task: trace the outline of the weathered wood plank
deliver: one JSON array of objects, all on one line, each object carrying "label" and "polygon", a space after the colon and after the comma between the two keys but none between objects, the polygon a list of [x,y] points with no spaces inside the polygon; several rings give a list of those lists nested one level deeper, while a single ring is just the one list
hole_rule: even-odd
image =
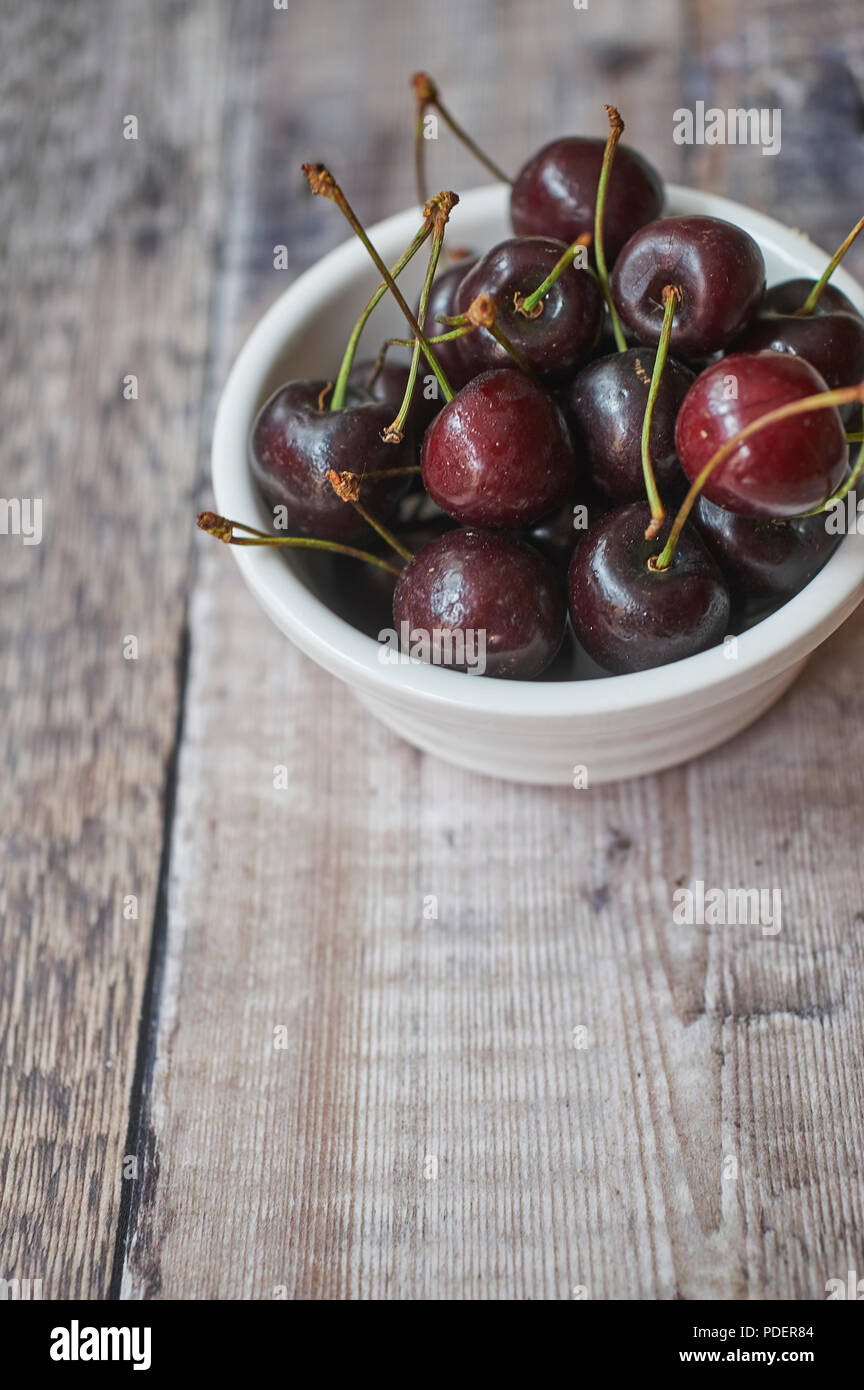
[{"label": "weathered wood plank", "polygon": [[[6,770],[0,789],[4,863],[0,901],[2,956],[0,1084],[0,1276],[42,1278],[44,1298],[105,1297],[111,1273],[139,1022],[156,902],[167,776],[177,718],[185,602],[190,567],[189,512],[200,460],[199,437],[219,181],[222,73],[227,51],[222,13],[206,5],[119,6],[90,1],[66,7],[26,6],[4,14],[2,110],[5,161],[0,196],[5,245],[0,381],[5,429],[3,494],[42,499],[44,535],[40,546],[2,535],[0,678]],[[138,140],[124,140],[124,116],[138,116]],[[124,399],[124,377],[137,376],[138,399]],[[138,660],[123,657],[130,635],[138,639]],[[124,900],[137,898],[137,919],[124,918]]]}]

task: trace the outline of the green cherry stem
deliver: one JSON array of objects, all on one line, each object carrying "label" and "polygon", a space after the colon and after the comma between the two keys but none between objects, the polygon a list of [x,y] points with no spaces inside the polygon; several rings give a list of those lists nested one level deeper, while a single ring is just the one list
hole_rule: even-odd
[{"label": "green cherry stem", "polygon": [[864,439],[864,431],[853,431],[846,434],[847,443],[861,443]]},{"label": "green cherry stem", "polygon": [[465,314],[438,317],[438,322],[468,329],[485,329],[505,351],[524,374],[538,384],[538,379],[530,365],[521,353],[507,337],[497,324],[497,307],[492,297],[487,294],[481,294],[474,299]]},{"label": "green cherry stem", "polygon": [[[744,442],[765,427],[808,412],[864,401],[864,381],[858,385],[819,393],[782,405],[750,422],[716,450],[692,483],[677,514],[665,546],[659,556],[649,560],[649,567],[657,572],[669,568],[683,527],[702,488],[714,469],[722,463]],[[810,515],[822,512],[837,499],[836,493]]]},{"label": "green cherry stem", "polygon": [[404,547],[395,535],[367,510],[359,500],[360,480],[362,476],[348,472],[339,473],[331,469],[328,473],[328,479],[336,495],[343,501],[350,503],[358,513],[400,557],[409,562],[413,559],[413,554]]},{"label": "green cherry stem", "polygon": [[441,100],[437,84],[429,75],[423,72],[417,72],[412,77],[411,82],[417,105],[415,127],[415,169],[420,205],[426,202],[425,185],[425,138],[424,123],[427,110],[432,107],[449,127],[451,131],[480,163],[498,180],[508,184],[513,183],[457,122]]},{"label": "green cherry stem", "polygon": [[816,306],[823,290],[830,279],[834,271],[854,242],[864,227],[863,217],[850,232],[838,248],[823,272],[810,291],[807,298],[801,308],[796,311],[796,316],[806,316],[812,313]]},{"label": "green cherry stem", "polygon": [[583,233],[564,252],[543,282],[531,294],[524,298],[517,294],[514,301],[516,310],[527,318],[537,317],[542,310],[542,302],[545,296],[562,274],[573,262],[581,250],[590,246],[593,236],[589,233]]},{"label": "green cherry stem", "polygon": [[609,119],[610,130],[605,147],[596,196],[594,232],[594,248],[598,277],[610,318],[617,348],[621,352],[628,350],[620,320],[611,295],[608,278],[603,241],[603,219],[609,178],[616,148],[625,127],[619,112],[614,106],[604,105]]},{"label": "green cherry stem", "polygon": [[666,517],[657,487],[650,451],[650,435],[655,405],[666,361],[675,310],[680,300],[680,293],[676,287],[668,285],[663,289],[664,314],[643,421],[641,444],[642,465],[647,497],[651,508],[651,522],[645,533],[645,540],[652,540],[658,533]]},{"label": "green cherry stem", "polygon": [[[475,326],[467,323],[466,325],[441,334],[427,335],[426,340],[430,345],[434,345],[458,339],[473,331]],[[407,347],[413,347],[416,342],[414,338],[389,338],[383,345],[384,349],[394,346]],[[369,380],[373,386],[381,367]]]},{"label": "green cherry stem", "polygon": [[[197,522],[200,529],[227,544],[239,546],[285,546],[291,548],[313,549],[343,554],[367,562],[398,576],[402,573],[398,568],[382,558],[371,553],[344,544],[305,537],[274,536],[206,510],[198,515]],[[243,537],[233,535],[235,529],[252,533]]]},{"label": "green cherry stem", "polygon": [[[446,401],[452,399],[453,391],[425,338],[416,318],[376,249],[369,238],[343,193],[325,166],[314,164],[303,164],[301,168],[314,195],[326,197],[337,206],[362,243],[403,313],[420,345],[438,381]],[[449,200],[448,212],[458,201],[458,195],[452,192],[445,195]]]},{"label": "green cherry stem", "polygon": [[825,511],[831,506],[844,499],[848,492],[854,487],[864,470],[864,443],[862,443],[854,466],[848,478],[838,491],[829,499],[819,511]]},{"label": "green cherry stem", "polygon": [[[418,304],[417,321],[421,330],[425,330],[428,301],[442,248],[445,230],[449,216],[450,205],[447,194],[441,193],[426,206],[433,211],[433,237],[427,269]],[[403,437],[405,424],[413,397],[419,365],[420,351],[420,339],[415,337],[409,372],[403,399],[396,417],[381,436],[385,442],[400,443]]]},{"label": "green cherry stem", "polygon": [[[353,328],[344,353],[330,403],[330,411],[336,411],[343,407],[350,373],[354,360],[358,343],[363,330],[371,314],[381,299],[387,293],[388,285],[383,280],[362,311]],[[394,279],[399,275],[430,235],[432,231],[431,221],[427,219],[397,263],[392,268],[390,272]]]},{"label": "green cherry stem", "polygon": [[357,473],[349,470],[341,472],[337,475],[341,482],[349,481],[353,484],[355,480],[358,485],[364,482],[377,482],[384,479],[414,475],[419,474],[422,470],[420,464],[415,465],[401,465],[385,469],[376,469],[373,474],[363,473]]},{"label": "green cherry stem", "polygon": [[[864,433],[858,431],[857,438],[861,444],[856,461],[846,481],[823,505],[807,515],[815,515],[825,511],[834,504],[844,499],[847,494],[855,485],[864,470]],[[847,434],[847,441],[851,438]]]}]

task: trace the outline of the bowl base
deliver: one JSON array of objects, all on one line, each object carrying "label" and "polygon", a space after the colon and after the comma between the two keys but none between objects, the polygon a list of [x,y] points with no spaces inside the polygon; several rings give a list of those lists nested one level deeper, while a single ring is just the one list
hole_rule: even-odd
[{"label": "bowl base", "polygon": [[631,731],[621,729],[620,715],[606,730],[597,727],[596,717],[589,731],[576,719],[549,719],[538,732],[514,719],[512,733],[504,738],[492,734],[487,721],[471,717],[470,711],[442,711],[437,718],[425,711],[421,718],[397,703],[354,690],[355,697],[371,714],[412,745],[467,770],[499,779],[537,785],[592,786],[645,775],[689,761],[734,737],[764,714],[794,682],[806,663],[806,657],[768,681],[687,718],[661,719],[648,727],[644,711]]}]

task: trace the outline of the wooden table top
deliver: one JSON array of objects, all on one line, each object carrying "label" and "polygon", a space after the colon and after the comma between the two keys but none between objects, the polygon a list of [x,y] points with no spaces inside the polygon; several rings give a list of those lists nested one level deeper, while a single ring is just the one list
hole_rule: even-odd
[{"label": "wooden table top", "polygon": [[[2,333],[3,494],[44,500],[42,544],[0,535],[0,705],[3,727],[0,1007],[0,1277],[42,1279],[44,1298],[590,1299],[823,1298],[827,1279],[864,1267],[861,777],[864,614],[848,621],[769,716],[719,751],[666,774],[581,792],[522,787],[462,773],[398,741],[268,624],[224,551],[193,530],[196,510],[210,503],[208,449],[217,394],[246,332],[292,277],[345,237],[337,213],[305,194],[299,161],[326,158],[367,222],[412,203],[410,72],[428,67],[459,117],[509,170],[556,132],[605,132],[602,101],[620,106],[632,141],[671,179],[731,195],[799,227],[830,249],[862,213],[864,36],[854,0],[646,0],[638,4],[456,0],[291,0],[286,10],[256,0],[36,3],[3,18]],[[674,885],[692,878],[732,886],[782,884],[783,931],[673,925],[668,908]],[[696,102],[783,109],[783,152],[672,143],[673,110]],[[432,152],[436,181],[459,190],[485,177],[444,137]],[[273,788],[273,765],[290,768],[290,790]],[[288,245],[289,269],[273,269],[274,245]]]}]

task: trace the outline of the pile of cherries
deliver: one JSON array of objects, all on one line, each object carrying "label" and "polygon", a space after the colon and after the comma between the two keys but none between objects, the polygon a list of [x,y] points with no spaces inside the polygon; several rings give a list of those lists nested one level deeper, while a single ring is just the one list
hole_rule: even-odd
[{"label": "pile of cherries", "polygon": [[[561,138],[539,150],[511,183],[512,235],[479,257],[441,252],[456,194],[422,197],[424,223],[396,267],[385,268],[338,186],[323,166],[303,166],[311,189],[335,202],[366,245],[382,281],[354,328],[336,380],[291,381],[275,392],[258,414],[249,444],[252,475],[275,520],[272,534],[204,512],[198,524],[232,544],[277,544],[338,552],[369,563],[391,590],[396,632],[484,632],[487,676],[530,679],[546,671],[565,641],[578,643],[606,673],[626,673],[658,666],[706,650],[792,596],[816,574],[840,539],[826,525],[826,507],[855,483],[864,460],[849,458],[864,399],[864,317],[827,279],[862,224],[853,230],[819,281],[791,280],[767,289],[760,246],[742,228],[710,216],[663,216],[663,185],[649,163],[619,142],[623,124],[609,107],[609,139]],[[383,349],[376,363],[356,363],[357,340],[378,300],[391,292],[404,312],[410,365]],[[431,249],[420,304],[407,305],[397,277],[424,243]],[[429,78],[414,78],[419,116],[434,106],[462,137]]]}]

